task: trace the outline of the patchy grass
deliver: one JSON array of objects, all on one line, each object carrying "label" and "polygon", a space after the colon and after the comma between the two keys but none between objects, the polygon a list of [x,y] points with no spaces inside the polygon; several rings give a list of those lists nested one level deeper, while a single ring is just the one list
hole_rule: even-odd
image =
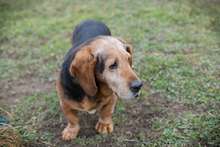
[{"label": "patchy grass", "polygon": [[[38,142],[40,146],[68,146],[72,145],[81,146],[218,146],[220,142],[220,91],[219,87],[220,79],[220,36],[219,32],[220,20],[220,3],[216,0],[211,1],[205,0],[198,1],[192,0],[182,1],[154,0],[140,1],[100,1],[96,0],[86,1],[60,1],[12,0],[1,0],[0,5],[0,80],[0,107],[7,109],[14,117],[17,123],[13,124],[22,136],[22,140],[28,144]],[[110,134],[98,134],[94,128],[100,114],[91,115],[84,113],[80,113],[80,119],[81,129],[76,140],[65,142],[61,140],[61,133],[67,123],[64,115],[60,108],[55,86],[57,74],[66,54],[71,47],[70,36],[75,26],[86,19],[97,19],[106,23],[110,28],[113,35],[121,37],[133,46],[134,58],[133,68],[144,83],[140,98],[131,100],[118,100],[113,117],[115,131]]]}]

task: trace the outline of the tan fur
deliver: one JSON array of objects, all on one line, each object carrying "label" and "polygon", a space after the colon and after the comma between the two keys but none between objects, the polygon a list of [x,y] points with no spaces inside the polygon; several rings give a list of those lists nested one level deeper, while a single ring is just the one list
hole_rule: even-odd
[{"label": "tan fur", "polygon": [[126,43],[123,39],[119,37],[114,37],[124,44],[126,44]]},{"label": "tan fur", "polygon": [[133,60],[132,49],[130,45],[126,44],[126,48],[129,53],[130,53],[131,57],[129,59],[130,66],[132,66],[133,62]]}]

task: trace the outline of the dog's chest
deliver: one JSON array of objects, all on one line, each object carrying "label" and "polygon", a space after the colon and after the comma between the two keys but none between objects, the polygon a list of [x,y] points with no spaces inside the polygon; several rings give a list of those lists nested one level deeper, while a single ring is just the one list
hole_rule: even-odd
[{"label": "dog's chest", "polygon": [[92,114],[94,114],[96,111],[96,109],[93,109],[89,111],[87,110],[82,109],[75,107],[72,108],[79,111],[89,112],[87,113]]},{"label": "dog's chest", "polygon": [[102,98],[101,98],[97,101],[91,101],[86,98],[82,103],[82,104],[75,106],[77,105],[72,105],[72,108],[76,110],[81,111],[88,112],[89,114],[93,114],[97,111],[95,110],[104,106],[104,105],[108,103],[109,99],[105,97],[104,97]]}]

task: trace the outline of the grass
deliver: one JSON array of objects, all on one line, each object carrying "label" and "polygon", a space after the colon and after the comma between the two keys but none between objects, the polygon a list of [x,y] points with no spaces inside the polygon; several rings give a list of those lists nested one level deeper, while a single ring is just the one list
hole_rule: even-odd
[{"label": "grass", "polygon": [[[0,106],[10,112],[14,116],[16,123],[12,123],[22,136],[23,141],[29,142],[39,142],[46,146],[51,144],[55,146],[75,145],[80,146],[195,146],[218,146],[220,142],[220,91],[219,87],[220,79],[220,35],[219,31],[220,21],[220,3],[216,0],[211,1],[205,0],[197,1],[193,0],[181,1],[172,0],[158,1],[149,0],[145,1],[115,1],[100,1],[96,0],[86,1],[50,1],[22,0],[18,1],[12,0],[2,0],[0,4],[0,45]],[[66,119],[60,108],[55,86],[57,74],[66,54],[71,47],[70,36],[75,26],[86,19],[97,19],[106,23],[110,28],[113,36],[118,36],[122,38],[133,47],[134,57],[133,69],[144,83],[140,98],[128,101],[118,100],[113,117],[115,131],[111,134],[97,134],[94,128],[99,114],[91,115],[80,113],[81,123],[81,130],[77,139],[70,142],[62,142],[60,133],[66,124]]]}]

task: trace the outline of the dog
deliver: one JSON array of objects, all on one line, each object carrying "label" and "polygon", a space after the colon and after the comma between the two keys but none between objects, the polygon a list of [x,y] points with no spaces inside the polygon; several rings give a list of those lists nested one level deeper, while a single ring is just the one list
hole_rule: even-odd
[{"label": "dog", "polygon": [[123,39],[116,37],[112,37],[109,28],[102,22],[95,20],[87,20],[77,25],[71,36],[72,47],[67,54],[58,75],[57,82],[57,90],[60,101],[60,105],[67,118],[68,123],[62,134],[62,139],[66,141],[76,138],[80,128],[79,123],[78,111],[85,111],[91,114],[95,113],[97,108],[101,108],[98,122],[95,128],[98,132],[102,133],[113,132],[112,112],[113,113],[117,97],[124,99],[130,99],[139,96],[142,83],[131,68],[133,60],[132,51],[132,47],[126,43]]}]

